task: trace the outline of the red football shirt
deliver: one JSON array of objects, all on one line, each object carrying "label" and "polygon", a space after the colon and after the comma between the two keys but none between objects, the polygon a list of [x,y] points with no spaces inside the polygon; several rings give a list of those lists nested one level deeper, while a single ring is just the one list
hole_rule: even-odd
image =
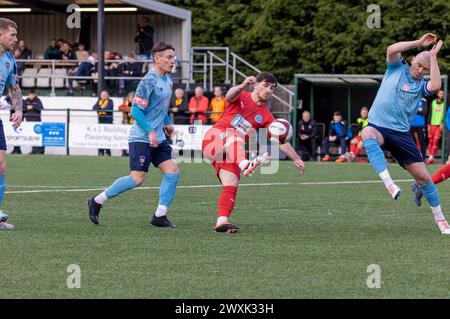
[{"label": "red football shirt", "polygon": [[227,101],[223,115],[220,119],[213,127],[224,131],[228,128],[234,128],[237,133],[243,134],[249,136],[256,130],[262,127],[267,128],[275,119],[265,103],[258,105],[253,100],[250,92],[244,91],[243,90],[234,102]]}]

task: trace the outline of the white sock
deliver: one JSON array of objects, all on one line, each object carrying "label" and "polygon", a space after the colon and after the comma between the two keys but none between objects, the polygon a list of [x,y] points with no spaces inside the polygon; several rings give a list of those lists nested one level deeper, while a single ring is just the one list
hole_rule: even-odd
[{"label": "white sock", "polygon": [[157,209],[155,213],[156,218],[157,217],[161,217],[166,215],[168,208],[167,206],[163,205],[158,205]]},{"label": "white sock", "polygon": [[250,161],[246,159],[242,161],[238,164],[238,165],[241,171],[245,169],[247,166],[249,162]]},{"label": "white sock", "polygon": [[385,170],[379,174],[380,177],[384,183],[385,187],[388,189],[390,185],[394,184],[394,183],[387,169]]},{"label": "white sock", "polygon": [[219,225],[223,223],[228,221],[228,217],[224,216],[219,216],[217,219],[216,225],[218,226]]},{"label": "white sock", "polygon": [[431,209],[435,217],[435,220],[440,220],[445,219],[445,218],[442,212],[441,206],[440,205],[436,207],[431,207]]},{"label": "white sock", "polygon": [[105,192],[100,193],[102,194],[97,195],[94,199],[95,202],[99,204],[103,205],[108,199]]}]

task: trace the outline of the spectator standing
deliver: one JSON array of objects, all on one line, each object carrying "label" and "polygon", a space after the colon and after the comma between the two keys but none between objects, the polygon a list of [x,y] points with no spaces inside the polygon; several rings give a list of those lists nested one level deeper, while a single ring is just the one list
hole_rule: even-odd
[{"label": "spectator standing", "polygon": [[[27,122],[41,122],[41,113],[43,109],[43,105],[36,92],[37,91],[31,90],[28,94],[27,98],[23,102],[23,110],[24,116]],[[33,146],[30,154],[45,154],[45,147],[37,146]]]},{"label": "spectator standing", "polygon": [[171,120],[172,123],[177,124],[188,124],[186,112],[188,111],[188,105],[187,100],[185,97],[183,89],[179,88],[175,90],[174,95],[172,98],[169,108],[169,112]]},{"label": "spectator standing", "polygon": [[[114,110],[113,100],[109,98],[108,90],[103,90],[100,95],[99,100],[93,105],[93,110],[97,111],[98,117],[98,124],[113,124],[113,108]],[[106,155],[111,156],[111,149],[99,149],[97,155],[102,156]]]},{"label": "spectator standing", "polygon": [[135,44],[136,42],[138,47],[137,53],[145,55],[149,60],[152,56],[151,51],[153,47],[154,43],[154,28],[150,26],[150,19],[145,16],[141,17],[134,40]]},{"label": "spectator standing", "polygon": [[303,161],[316,160],[317,156],[317,139],[318,135],[316,122],[313,120],[309,111],[304,111],[302,114],[302,118],[298,124],[298,131],[300,154]]},{"label": "spectator standing", "polygon": [[203,88],[198,86],[195,90],[195,96],[193,96],[190,100],[188,107],[188,109],[191,114],[189,122],[191,124],[193,124],[196,119],[198,121],[202,124],[206,124],[207,120],[206,114],[205,113],[208,109],[209,102],[208,98],[203,95]]},{"label": "spectator standing", "polygon": [[[132,105],[135,94],[135,92],[130,92],[123,100],[122,104],[120,105],[118,109],[122,114],[122,123],[126,125],[131,125],[135,122],[134,121],[131,114]],[[129,155],[127,150],[122,150],[122,156],[127,156]]]},{"label": "spectator standing", "polygon": [[215,124],[221,117],[224,111],[225,107],[225,99],[222,94],[222,90],[220,86],[218,86],[214,88],[214,96],[211,100],[210,104],[211,108],[211,112],[212,112],[210,116],[212,123]]},{"label": "spectator standing", "polygon": [[440,89],[437,93],[437,99],[433,100],[431,104],[431,113],[430,124],[428,127],[429,152],[429,157],[426,162],[428,164],[432,164],[434,161],[434,157],[439,147],[439,142],[442,136],[443,123],[445,106],[444,101],[444,91]]},{"label": "spectator standing", "polygon": [[323,143],[324,155],[322,161],[330,161],[329,151],[330,143],[333,143],[339,145],[339,151],[340,157],[334,162],[340,163],[345,161],[346,141],[347,129],[348,125],[346,121],[342,119],[341,111],[337,111],[333,113],[333,119],[330,123],[328,136],[326,136]]}]

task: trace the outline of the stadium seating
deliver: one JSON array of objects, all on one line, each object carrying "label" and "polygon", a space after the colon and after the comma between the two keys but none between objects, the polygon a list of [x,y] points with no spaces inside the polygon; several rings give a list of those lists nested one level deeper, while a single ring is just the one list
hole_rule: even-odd
[{"label": "stadium seating", "polygon": [[37,74],[38,76],[36,83],[36,86],[39,88],[46,88],[50,87],[50,81],[51,71],[53,71],[49,68],[40,68]]},{"label": "stadium seating", "polygon": [[66,74],[66,69],[62,68],[57,68],[55,69],[55,73],[54,84],[55,88],[64,88],[65,86],[63,75],[64,77]]},{"label": "stadium seating", "polygon": [[21,86],[24,88],[34,88],[36,85],[36,79],[35,77],[38,72],[38,69],[36,68],[26,68],[23,73],[22,76],[23,77],[22,80]]}]

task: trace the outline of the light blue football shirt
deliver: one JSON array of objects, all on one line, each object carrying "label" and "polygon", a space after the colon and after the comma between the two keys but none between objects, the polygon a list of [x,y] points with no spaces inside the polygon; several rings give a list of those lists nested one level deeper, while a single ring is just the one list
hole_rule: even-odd
[{"label": "light blue football shirt", "polygon": [[14,57],[11,51],[5,51],[0,57],[0,96],[3,95],[6,87],[17,84],[15,77],[17,72],[16,69],[16,62]]},{"label": "light blue football shirt", "polygon": [[[156,133],[158,139],[158,143],[165,141],[166,137],[163,130],[163,127],[166,123],[166,119],[168,116],[168,110],[172,93],[172,85],[173,83],[170,75],[160,76],[152,68],[139,83],[132,106],[141,109],[144,113],[146,119]],[[149,143],[148,133],[135,121],[130,131],[129,142],[144,142]]]},{"label": "light blue football shirt", "polygon": [[402,132],[406,132],[410,130],[410,124],[415,116],[422,97],[431,95],[426,88],[428,81],[422,78],[418,82],[411,77],[409,66],[405,60],[401,59],[391,64],[387,64],[387,70],[385,74],[380,87],[368,115],[368,122],[377,126]]}]

